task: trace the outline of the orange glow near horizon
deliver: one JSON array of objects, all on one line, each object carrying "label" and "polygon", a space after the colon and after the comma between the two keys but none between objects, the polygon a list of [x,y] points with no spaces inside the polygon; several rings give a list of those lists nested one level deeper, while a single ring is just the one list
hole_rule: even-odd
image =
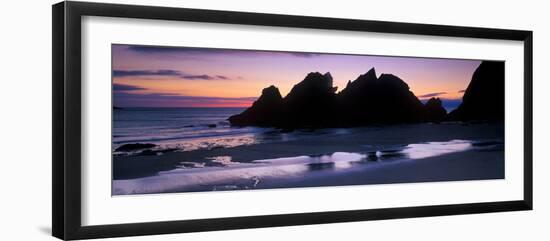
[{"label": "orange glow near horizon", "polygon": [[391,73],[403,79],[409,86],[411,91],[420,99],[427,99],[432,96],[444,99],[461,99],[463,94],[459,91],[466,89],[474,70],[481,62],[477,60],[457,60],[395,57],[338,55],[334,54],[312,54],[278,53],[263,51],[247,51],[210,49],[180,48],[161,49],[153,47],[135,48],[125,45],[113,45],[113,78],[114,104],[123,107],[164,107],[249,107],[255,99],[260,96],[262,89],[274,84],[284,96],[310,72],[331,72],[339,92],[344,88],[349,80],[354,80],[374,66],[378,76],[383,73]]}]

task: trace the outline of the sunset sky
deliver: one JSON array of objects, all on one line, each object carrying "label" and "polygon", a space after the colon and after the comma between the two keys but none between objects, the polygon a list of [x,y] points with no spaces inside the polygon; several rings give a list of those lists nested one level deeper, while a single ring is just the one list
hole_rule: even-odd
[{"label": "sunset sky", "polygon": [[330,72],[339,91],[344,88],[349,80],[354,80],[374,67],[378,76],[383,73],[391,73],[401,78],[407,83],[414,94],[422,100],[433,96],[448,100],[459,100],[468,84],[474,71],[481,62],[477,60],[462,60],[354,55],[238,50],[178,47],[163,47],[128,45],[112,45],[113,87],[114,105],[122,107],[247,107],[260,95],[262,89],[271,85],[277,86],[284,97],[293,86],[305,78],[309,72]]}]

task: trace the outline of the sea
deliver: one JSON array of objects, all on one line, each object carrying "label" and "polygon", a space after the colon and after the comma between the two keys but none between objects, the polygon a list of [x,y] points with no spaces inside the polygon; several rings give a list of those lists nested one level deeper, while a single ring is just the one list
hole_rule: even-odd
[{"label": "sea", "polygon": [[[197,107],[163,108],[127,107],[113,110],[112,151],[125,144],[144,143],[156,144],[156,149],[170,149],[180,151],[189,151],[201,149],[226,148],[243,145],[247,145],[277,141],[285,141],[312,136],[309,131],[298,131],[291,133],[283,133],[279,130],[273,128],[251,127],[232,127],[228,120],[230,116],[241,113],[245,108],[203,108]],[[345,129],[328,129],[315,131],[316,136],[325,132],[343,132]],[[452,103],[443,106],[449,111],[457,107]]]},{"label": "sea", "polygon": [[112,136],[113,150],[125,144],[138,143],[151,143],[162,149],[176,149],[182,151],[187,151],[200,149],[225,148],[249,144],[255,144],[264,141],[269,141],[275,138],[280,138],[280,135],[274,135],[280,131],[270,128],[248,127],[231,127],[227,119],[231,116],[242,112],[245,108],[123,108],[113,110],[113,125]]},{"label": "sea", "polygon": [[[351,179],[347,177],[387,165],[396,165],[422,159],[460,152],[475,151],[491,153],[491,164],[484,164],[477,173],[475,179],[486,179],[503,178],[503,160],[498,153],[503,153],[503,139],[493,138],[459,139],[451,138],[445,141],[433,141],[429,138],[424,137],[425,141],[397,144],[383,144],[386,140],[384,135],[377,137],[382,139],[381,145],[361,144],[359,149],[351,151],[341,150],[322,153],[310,153],[300,150],[300,145],[288,156],[259,158],[254,160],[244,161],[225,153],[219,155],[194,157],[188,160],[183,153],[180,162],[173,163],[173,167],[166,168],[163,163],[156,164],[166,152],[184,152],[195,150],[206,150],[264,143],[326,138],[339,138],[352,134],[357,138],[374,130],[382,131],[384,127],[338,128],[313,130],[298,130],[288,133],[272,128],[246,127],[231,127],[227,119],[232,115],[241,113],[245,108],[125,108],[113,110],[113,154],[120,157],[120,165],[136,162],[135,168],[121,167],[122,173],[135,171],[137,176],[129,178],[123,177],[113,179],[112,195],[207,191],[221,191],[286,187],[301,187],[366,184],[377,181],[361,174]],[[116,151],[121,145],[134,143],[149,143],[157,145],[151,149],[155,156],[141,151]],[[464,172],[441,179],[428,179],[432,181],[451,180],[465,180],[472,177],[470,166],[465,166]],[[439,177],[439,172],[456,173],[456,164],[443,164],[444,170],[437,170],[435,176]],[[148,169],[156,165],[163,166],[152,173],[141,174],[143,166]],[[378,183],[390,183],[402,177],[398,175],[393,177],[384,178]],[[406,182],[424,181],[429,180],[420,175]],[[429,128],[429,124],[419,124],[417,128]],[[388,135],[396,129],[388,129]],[[468,152],[474,157],[476,152]],[[256,152],[263,150],[259,146]],[[440,124],[439,129],[446,127]]]}]

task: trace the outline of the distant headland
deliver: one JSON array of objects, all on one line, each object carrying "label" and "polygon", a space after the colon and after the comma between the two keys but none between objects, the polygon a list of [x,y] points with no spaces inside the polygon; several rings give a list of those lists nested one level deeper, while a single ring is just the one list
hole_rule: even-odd
[{"label": "distant headland", "polygon": [[250,126],[273,127],[288,129],[301,128],[319,128],[364,126],[382,124],[392,124],[453,121],[504,120],[504,62],[488,61],[483,61],[473,74],[470,82],[464,93],[462,103],[454,110],[449,113],[443,108],[441,99],[432,97],[424,105],[409,88],[406,82],[393,74],[381,74],[378,78],[374,68],[356,78],[354,81],[349,81],[346,87],[336,94],[337,87],[333,87],[333,78],[329,72],[322,74],[318,72],[309,73],[302,81],[295,85],[285,97],[281,95],[277,87],[273,85],[263,89],[261,96],[248,108],[240,114],[231,116],[228,120],[232,126]]}]

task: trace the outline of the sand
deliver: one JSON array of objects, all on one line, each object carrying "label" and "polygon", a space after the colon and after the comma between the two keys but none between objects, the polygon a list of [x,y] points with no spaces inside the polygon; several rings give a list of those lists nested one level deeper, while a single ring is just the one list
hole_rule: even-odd
[{"label": "sand", "polygon": [[[279,164],[274,166],[272,161],[269,165],[258,164],[258,160],[281,158],[288,159],[331,154],[337,152],[346,155],[353,155],[384,150],[391,154],[393,150],[404,150],[414,143],[447,142],[454,140],[489,141],[503,142],[504,130],[503,124],[470,124],[449,123],[445,124],[421,124],[363,128],[356,128],[333,134],[312,135],[306,139],[241,146],[231,148],[182,152],[171,152],[158,156],[113,156],[114,177],[113,186],[113,195],[225,190],[305,187],[423,182],[496,179],[504,179],[504,151],[502,147],[489,149],[478,147],[419,158],[388,158],[392,161],[375,161],[320,163],[316,165],[298,165]],[[205,158],[215,156],[231,157],[231,161],[240,163],[234,166],[230,161],[224,166]],[[183,162],[197,163],[206,162],[207,168],[175,168]]]},{"label": "sand", "polygon": [[420,160],[411,160],[398,162],[394,162],[374,167],[366,167],[338,173],[333,172],[317,175],[310,175],[298,178],[280,179],[275,179],[271,180],[268,178],[259,183],[255,188],[278,188],[301,187],[329,186],[348,185],[381,184],[420,182],[477,180],[500,179],[504,179],[504,153],[499,151],[484,152],[474,151],[467,151],[458,153],[448,154]]},{"label": "sand", "polygon": [[248,162],[256,160],[307,155],[316,155],[337,152],[357,152],[374,151],[382,149],[401,148],[407,144],[440,141],[447,141],[456,139],[465,140],[503,140],[504,132],[503,124],[491,124],[485,123],[473,124],[447,123],[445,124],[417,124],[348,129],[348,133],[325,135],[313,135],[309,138],[283,142],[267,143],[209,150],[200,150],[184,152],[171,152],[158,156],[154,155],[148,156],[113,156],[113,176],[115,180],[137,178],[155,175],[160,171],[165,171],[173,169],[182,162],[191,162],[204,161],[206,157],[223,156],[231,156],[233,161]]}]

